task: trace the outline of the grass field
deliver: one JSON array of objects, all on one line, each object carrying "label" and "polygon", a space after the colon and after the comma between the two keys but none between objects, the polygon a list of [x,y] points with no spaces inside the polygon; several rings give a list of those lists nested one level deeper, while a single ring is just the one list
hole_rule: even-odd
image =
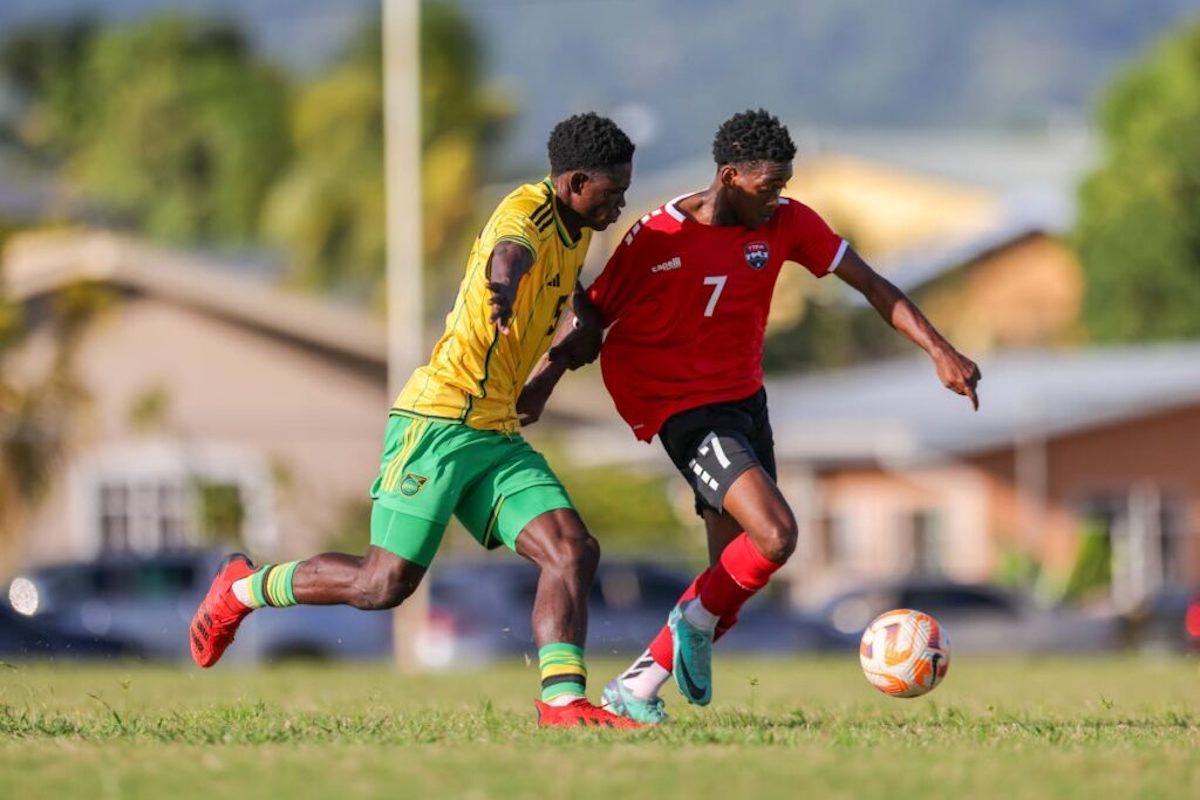
[{"label": "grass field", "polygon": [[[672,691],[667,702],[675,717],[669,725],[646,733],[537,730],[530,705],[537,671],[518,663],[479,673],[409,678],[378,667],[295,667],[247,672],[117,666],[102,668],[0,665],[0,798],[320,797],[569,798],[864,798],[1200,798],[1200,663],[1191,660],[1011,661],[959,658],[935,694],[916,700],[891,700],[868,687],[853,658],[786,662],[718,659],[715,703],[707,710],[691,710]],[[598,686],[618,664],[592,663],[593,682]]]}]

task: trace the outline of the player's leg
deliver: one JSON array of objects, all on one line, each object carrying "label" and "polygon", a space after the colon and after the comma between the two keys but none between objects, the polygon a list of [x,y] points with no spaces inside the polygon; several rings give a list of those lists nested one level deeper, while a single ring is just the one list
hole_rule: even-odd
[{"label": "player's leg", "polygon": [[710,521],[714,514],[711,510],[705,512],[710,548],[710,580],[706,580],[696,603],[692,604],[699,616],[702,608],[715,612],[717,637],[735,623],[738,610],[790,556],[796,547],[798,531],[792,510],[778,488],[773,436],[765,393],[761,391],[743,405],[751,424],[743,429],[750,451],[729,458],[737,474],[720,500],[720,520]]},{"label": "player's leg", "polygon": [[601,725],[615,727],[637,727],[628,721],[592,705],[586,699],[586,666],[584,656],[587,628],[587,604],[599,556],[599,545],[586,528],[565,491],[542,457],[519,437],[499,445],[508,451],[500,464],[465,493],[455,513],[478,542],[489,548],[504,544],[539,567],[539,578],[532,611],[534,640],[538,648],[541,683],[541,697],[536,703],[541,726]]},{"label": "player's leg", "polygon": [[[659,694],[672,675],[674,652],[672,629],[664,624],[645,651],[634,660],[627,669],[604,687],[603,698],[614,711],[642,722],[656,723],[666,720],[665,708]],[[710,567],[717,562],[726,545],[743,532],[740,524],[730,516],[702,506],[698,500],[698,509],[705,522]],[[697,576],[677,600],[676,606],[685,604],[696,597],[710,570],[706,569]],[[718,620],[713,639],[715,644],[737,621],[737,611]]]},{"label": "player's leg", "polygon": [[[344,604],[363,609],[391,608],[399,604],[415,590],[440,545],[446,523],[459,496],[463,480],[473,476],[459,450],[462,426],[430,426],[427,421],[395,416],[389,422],[380,474],[372,488],[371,543],[363,557],[332,552],[304,560],[254,567],[246,556],[237,553],[226,559],[193,618],[189,633],[192,658],[203,668],[215,664],[231,644],[242,621],[255,609],[267,606],[284,607],[300,604]],[[425,487],[426,481],[413,478],[433,473],[435,464],[443,477],[437,485]]]},{"label": "player's leg", "polygon": [[[214,665],[232,642],[241,623],[252,611],[266,606],[283,608],[300,604],[317,605],[342,604],[365,610],[392,608],[402,603],[418,586],[441,539],[444,527],[398,513],[376,502],[372,515],[372,543],[362,557],[339,553],[326,553],[301,561],[264,565],[256,569],[244,555],[236,554],[226,559],[194,617],[190,628],[191,650],[196,664],[205,667]],[[405,530],[408,547],[400,546],[377,534],[381,527]]]}]

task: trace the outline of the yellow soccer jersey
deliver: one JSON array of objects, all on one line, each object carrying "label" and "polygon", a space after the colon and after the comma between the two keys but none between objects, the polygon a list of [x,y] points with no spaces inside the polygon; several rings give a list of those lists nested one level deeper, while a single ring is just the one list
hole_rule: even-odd
[{"label": "yellow soccer jersey", "polygon": [[[572,242],[557,212],[553,185],[548,178],[541,183],[521,185],[502,201],[474,243],[454,307],[447,317],[445,332],[434,348],[429,363],[415,371],[396,400],[393,409],[438,419],[460,422],[474,428],[512,433],[520,429],[514,404],[531,371],[551,345],[559,320],[575,288],[593,232],[585,227],[578,241]],[[515,241],[534,253],[534,264],[518,284],[508,335],[501,335],[490,319],[487,266],[494,247],[501,241]]]}]

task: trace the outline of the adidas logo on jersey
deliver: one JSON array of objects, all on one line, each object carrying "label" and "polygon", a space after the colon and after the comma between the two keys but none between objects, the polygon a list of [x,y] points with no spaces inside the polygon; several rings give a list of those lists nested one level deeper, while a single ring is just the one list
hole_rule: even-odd
[{"label": "adidas logo on jersey", "polygon": [[665,272],[681,268],[682,264],[682,261],[680,257],[676,256],[665,262],[656,265],[651,268],[651,273]]},{"label": "adidas logo on jersey", "polygon": [[556,274],[551,280],[546,283],[546,286],[551,287],[561,287],[561,275]]}]

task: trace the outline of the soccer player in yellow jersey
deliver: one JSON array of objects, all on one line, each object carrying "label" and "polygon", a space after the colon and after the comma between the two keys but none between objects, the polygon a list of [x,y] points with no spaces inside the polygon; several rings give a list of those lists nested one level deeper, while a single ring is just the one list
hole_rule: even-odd
[{"label": "soccer player in yellow jersey", "polygon": [[213,665],[232,641],[239,623],[256,607],[303,604],[347,604],[364,610],[396,607],[415,590],[433,559],[452,513],[486,549],[504,544],[540,567],[540,576],[532,613],[542,681],[541,698],[535,703],[543,726],[602,725],[637,728],[635,723],[590,704],[585,697],[586,670],[583,655],[587,622],[587,601],[600,551],[546,460],[520,436],[517,400],[529,375],[542,359],[575,366],[581,362],[572,342],[550,349],[565,308],[572,304],[592,232],[605,229],[618,218],[630,182],[634,145],[612,121],[591,113],[571,117],[555,126],[548,143],[551,174],[544,181],[518,187],[502,201],[474,243],[454,307],[428,364],[415,371],[391,408],[379,473],[373,485],[370,547],[363,557],[331,553],[296,562],[255,567],[240,553],[227,558],[193,619],[189,633],[193,657],[200,666]]}]

